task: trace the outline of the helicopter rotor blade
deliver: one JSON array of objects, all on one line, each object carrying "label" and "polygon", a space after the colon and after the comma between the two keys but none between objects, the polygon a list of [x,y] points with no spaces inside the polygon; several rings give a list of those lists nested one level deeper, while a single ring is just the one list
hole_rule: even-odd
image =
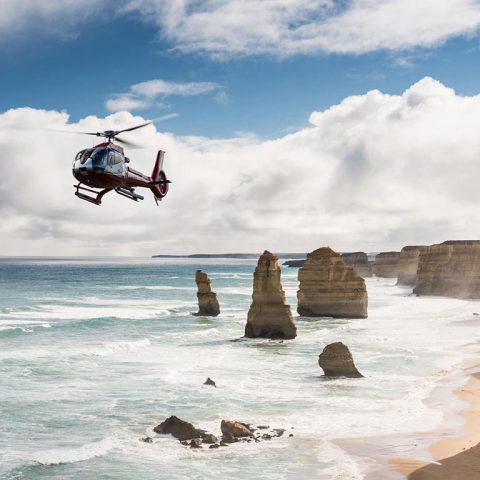
[{"label": "helicopter rotor blade", "polygon": [[117,131],[115,131],[115,133],[116,135],[121,133],[131,131],[142,128],[149,125],[153,123],[153,121],[149,121],[145,123],[140,125]]},{"label": "helicopter rotor blade", "polygon": [[116,137],[114,138],[114,142],[118,142],[119,143],[130,147],[131,148],[142,148],[141,146],[137,144],[120,138]]}]

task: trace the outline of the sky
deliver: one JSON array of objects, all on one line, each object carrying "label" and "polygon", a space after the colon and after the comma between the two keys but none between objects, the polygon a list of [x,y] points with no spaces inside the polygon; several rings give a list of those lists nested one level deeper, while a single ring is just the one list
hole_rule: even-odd
[{"label": "sky", "polygon": [[[429,244],[451,239],[480,238],[478,195],[480,144],[480,2],[476,0],[289,0],[119,0],[114,3],[97,0],[2,0],[0,15],[0,191],[0,254],[5,255],[148,255],[166,253],[290,251],[304,252],[328,245],[339,251],[376,251],[398,249],[407,244]],[[150,174],[158,148],[166,151],[166,171],[173,184],[159,208],[146,190],[144,202],[136,203],[110,193],[99,208],[74,197],[71,163],[77,151],[92,144],[90,138],[52,130],[83,131],[128,127],[155,117],[158,122],[127,137],[146,148],[129,152],[133,167]]]}]

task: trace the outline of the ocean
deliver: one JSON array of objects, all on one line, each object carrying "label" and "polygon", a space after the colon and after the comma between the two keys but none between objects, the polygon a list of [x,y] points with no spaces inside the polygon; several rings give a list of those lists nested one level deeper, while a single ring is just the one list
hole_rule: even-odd
[{"label": "ocean", "polygon": [[[480,302],[413,296],[410,289],[396,286],[394,279],[372,278],[366,280],[369,294],[369,318],[360,320],[300,318],[296,313],[297,268],[282,268],[282,282],[298,328],[296,339],[288,341],[241,340],[252,293],[254,260],[148,259],[112,258],[0,258],[0,478],[5,479],[169,479],[363,479],[371,465],[337,446],[336,439],[371,437],[434,430],[442,422],[443,412],[424,403],[442,377],[460,365],[479,337]],[[173,437],[156,435],[151,429],[173,414],[219,436],[222,418],[286,429],[284,436],[259,443],[241,443],[213,450],[184,448]],[[317,359],[326,344],[339,340],[348,345],[365,379],[324,379]],[[216,319],[191,316],[197,309],[194,276],[196,268],[208,272],[223,311]],[[215,380],[217,388],[202,385],[208,376]],[[140,441],[144,436],[153,436],[153,444]]]}]

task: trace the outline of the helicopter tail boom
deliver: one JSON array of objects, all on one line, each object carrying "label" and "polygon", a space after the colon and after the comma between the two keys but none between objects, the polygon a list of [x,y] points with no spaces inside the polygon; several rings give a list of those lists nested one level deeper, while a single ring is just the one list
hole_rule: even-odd
[{"label": "helicopter tail boom", "polygon": [[168,185],[170,182],[167,178],[165,173],[166,172],[162,171],[165,151],[159,150],[157,156],[155,164],[152,173],[151,177],[152,181],[152,185],[150,188],[155,198],[156,202],[163,199],[168,192]]}]

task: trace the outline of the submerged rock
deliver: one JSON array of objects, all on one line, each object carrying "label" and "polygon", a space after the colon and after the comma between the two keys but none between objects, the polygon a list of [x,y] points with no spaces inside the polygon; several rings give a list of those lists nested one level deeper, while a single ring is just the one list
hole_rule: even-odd
[{"label": "submerged rock", "polygon": [[190,441],[190,448],[202,448],[202,444],[203,442],[201,438],[195,438]]},{"label": "submerged rock", "polygon": [[291,339],[296,337],[296,328],[292,318],[291,310],[289,305],[285,303],[285,295],[281,283],[281,277],[280,268],[278,264],[278,257],[267,251],[265,251],[260,257],[254,273],[252,303],[249,310],[245,332],[246,337],[254,338],[258,337]]},{"label": "submerged rock", "polygon": [[392,278],[396,278],[398,274],[398,261],[400,253],[398,252],[383,252],[376,255],[373,266],[373,273],[378,277]]},{"label": "submerged rock", "polygon": [[480,241],[476,240],[466,241],[450,241],[426,247],[421,251],[417,273],[417,283],[413,293],[420,295],[435,295],[471,299],[480,299]]},{"label": "submerged rock", "polygon": [[211,291],[211,283],[208,275],[200,270],[196,270],[195,279],[197,286],[197,295],[199,307],[199,311],[193,315],[200,316],[218,316],[220,312],[219,304],[215,293]]},{"label": "submerged rock", "polygon": [[297,310],[300,315],[310,317],[318,317],[322,316],[346,318],[366,318],[368,314],[368,296],[364,279],[357,274],[352,267],[346,264],[341,255],[327,247],[318,249],[308,254],[305,264],[299,271],[298,277],[300,283],[297,295],[298,304]]},{"label": "submerged rock", "polygon": [[402,248],[398,260],[398,274],[397,285],[416,286],[417,272],[421,251],[426,247],[422,246],[407,246]]},{"label": "submerged rock", "polygon": [[215,381],[213,381],[209,376],[204,383],[204,385],[208,385],[211,386],[216,387],[216,385]]},{"label": "submerged rock", "polygon": [[341,342],[336,342],[326,346],[323,351],[319,356],[318,362],[320,367],[323,369],[325,376],[330,377],[337,377],[341,376],[353,378],[364,377],[356,368],[351,353],[346,345]]},{"label": "submerged rock", "polygon": [[186,440],[190,440],[196,438],[203,438],[204,435],[206,435],[206,431],[199,429],[195,428],[191,423],[182,420],[175,416],[171,416],[164,421],[153,429],[156,433],[163,434],[171,434],[176,438],[181,441]]}]

